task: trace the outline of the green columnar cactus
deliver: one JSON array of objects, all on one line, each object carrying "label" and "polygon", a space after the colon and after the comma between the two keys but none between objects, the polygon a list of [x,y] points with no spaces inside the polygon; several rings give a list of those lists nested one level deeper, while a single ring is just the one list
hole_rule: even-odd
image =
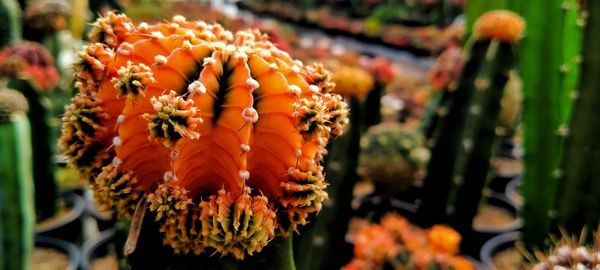
[{"label": "green columnar cactus", "polygon": [[447,113],[443,114],[432,142],[432,155],[424,185],[425,199],[420,207],[418,215],[420,222],[425,226],[452,221],[462,233],[468,233],[481,196],[481,191],[485,183],[495,136],[495,131],[500,108],[500,102],[509,74],[516,62],[513,44],[519,40],[524,27],[524,21],[517,15],[508,11],[493,11],[485,14],[477,21],[473,35],[466,48],[466,61],[455,91],[450,101]]},{"label": "green columnar cactus", "polygon": [[577,64],[580,60],[579,53],[580,26],[578,0],[533,0],[523,2],[523,13],[528,25],[527,35],[522,44],[520,52],[524,100],[523,117],[524,162],[525,172],[521,189],[525,202],[523,209],[524,225],[522,238],[527,249],[543,245],[550,228],[553,202],[556,194],[556,183],[563,173],[560,169],[560,155],[564,137],[568,132],[566,125],[570,114],[573,94],[577,73]]},{"label": "green columnar cactus", "polygon": [[600,223],[600,203],[598,199],[600,192],[600,186],[597,182],[600,178],[600,169],[597,165],[600,160],[600,144],[598,140],[600,133],[600,125],[596,124],[600,113],[600,94],[598,90],[600,86],[600,54],[598,50],[600,39],[597,34],[600,29],[600,3],[596,1],[587,1],[588,19],[584,32],[584,37],[580,83],[578,97],[574,105],[573,114],[565,143],[562,165],[564,177],[559,180],[555,205],[557,222],[564,226],[570,231],[579,231],[584,222],[590,226],[595,226]]},{"label": "green columnar cactus", "polygon": [[32,156],[32,152],[29,138],[30,134],[29,122],[26,115],[27,107],[27,100],[17,91],[5,89],[0,89],[0,213],[0,270],[28,270],[31,251],[33,247],[33,232],[35,223],[33,193]]},{"label": "green columnar cactus", "polygon": [[27,99],[30,109],[28,115],[31,122],[32,136],[31,144],[35,152],[33,163],[35,188],[44,192],[36,192],[36,207],[37,215],[40,220],[51,217],[56,213],[56,187],[54,179],[54,165],[52,158],[55,142],[52,137],[50,122],[51,112],[51,103],[46,95],[50,91],[57,85],[59,78],[58,72],[54,66],[54,62],[44,47],[39,44],[28,42],[22,42],[6,48],[0,52],[0,78],[7,80],[10,88],[20,91]]},{"label": "green columnar cactus", "polygon": [[14,0],[0,0],[0,33],[2,33],[0,36],[0,48],[4,47],[11,44],[15,42],[21,38],[21,10],[18,2]]}]

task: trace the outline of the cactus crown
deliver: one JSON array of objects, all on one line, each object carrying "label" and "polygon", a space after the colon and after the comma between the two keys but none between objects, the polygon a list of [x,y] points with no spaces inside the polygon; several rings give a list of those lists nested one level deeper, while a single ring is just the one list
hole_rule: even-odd
[{"label": "cactus crown", "polygon": [[15,90],[5,88],[0,90],[0,122],[4,122],[10,119],[11,115],[18,114],[25,114],[29,110],[27,101],[25,97],[19,92]]},{"label": "cactus crown", "polygon": [[209,250],[223,255],[230,254],[240,259],[259,251],[277,235],[286,235],[299,225],[306,224],[309,214],[318,212],[327,196],[321,163],[328,140],[341,134],[347,122],[347,106],[339,96],[332,93],[328,72],[319,65],[306,65],[291,58],[268,41],[266,36],[257,31],[242,31],[234,34],[215,24],[187,20],[181,15],[163,23],[134,25],[126,16],[111,13],[95,22],[89,38],[94,42],[78,53],[80,60],[74,67],[79,94],[67,108],[63,121],[63,133],[60,143],[70,160],[93,184],[97,201],[125,218],[130,217],[140,199],[148,200],[150,210],[160,224],[165,243],[177,253],[199,253]]},{"label": "cactus crown", "polygon": [[482,39],[495,39],[509,43],[514,43],[522,38],[525,27],[525,22],[523,18],[516,13],[506,10],[493,10],[486,13],[479,17],[475,23],[473,31],[475,36]]},{"label": "cactus crown", "polygon": [[596,231],[594,235],[594,245],[585,245],[586,230],[584,230],[579,239],[569,237],[567,233],[563,232],[562,238],[554,241],[554,245],[548,253],[536,252],[536,257],[535,262],[531,268],[532,270],[559,269],[596,269],[600,268],[600,230]]}]

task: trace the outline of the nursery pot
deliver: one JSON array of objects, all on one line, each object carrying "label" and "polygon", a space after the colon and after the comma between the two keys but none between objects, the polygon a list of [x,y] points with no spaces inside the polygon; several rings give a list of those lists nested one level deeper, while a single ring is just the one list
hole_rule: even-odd
[{"label": "nursery pot", "polygon": [[63,200],[67,209],[68,209],[66,214],[59,217],[57,219],[44,222],[36,226],[36,234],[61,239],[76,244],[81,242],[83,220],[82,219],[84,211],[86,207],[85,202],[81,197],[72,193],[68,193],[63,196]]},{"label": "nursery pot", "polygon": [[378,220],[384,215],[389,212],[394,212],[399,214],[410,220],[414,220],[414,217],[417,209],[417,205],[412,203],[393,198],[375,195],[370,195],[360,199],[360,204],[355,211],[354,216],[360,217],[367,218],[371,220]]},{"label": "nursery pot", "polygon": [[50,248],[56,250],[62,253],[66,254],[69,259],[69,263],[67,268],[64,270],[77,270],[79,265],[80,259],[80,253],[78,248],[74,244],[58,239],[51,237],[36,234],[35,239],[35,247]]},{"label": "nursery pot", "polygon": [[[521,221],[518,214],[518,209],[506,196],[493,192],[485,197],[486,206],[487,205],[498,209],[488,209],[488,215],[481,216],[483,208],[480,207],[478,215],[474,218],[471,230],[462,233],[463,239],[461,243],[461,251],[465,254],[470,255],[474,257],[478,256],[481,248],[484,243],[491,238],[504,233],[518,231],[521,227]],[[506,215],[508,214],[510,219],[506,221]],[[477,220],[488,222],[487,223],[481,222],[478,223]],[[495,211],[502,211],[500,212],[493,212]]]},{"label": "nursery pot", "polygon": [[480,251],[480,257],[483,264],[485,265],[486,269],[493,270],[497,270],[492,261],[493,256],[499,252],[505,250],[514,246],[515,242],[519,240],[519,232],[509,232],[507,233],[501,234],[494,237],[485,242]]},{"label": "nursery pot", "polygon": [[110,253],[111,250],[115,250],[117,252],[123,252],[113,244],[113,239],[116,233],[114,229],[109,229],[102,232],[97,238],[88,240],[83,244],[82,249],[81,261],[80,266],[80,270],[91,270],[91,265],[93,260],[106,256]]},{"label": "nursery pot", "polygon": [[521,180],[520,178],[516,178],[511,181],[507,184],[505,193],[506,197],[510,199],[513,204],[517,205],[521,205],[522,203],[522,198],[519,191],[519,187],[521,186]]}]

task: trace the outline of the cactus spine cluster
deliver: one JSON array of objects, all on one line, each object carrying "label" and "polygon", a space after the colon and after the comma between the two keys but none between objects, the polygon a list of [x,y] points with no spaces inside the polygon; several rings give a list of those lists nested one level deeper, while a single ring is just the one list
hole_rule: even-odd
[{"label": "cactus spine cluster", "polygon": [[600,268],[600,231],[596,231],[593,237],[593,244],[589,245],[585,243],[587,239],[586,230],[584,230],[578,239],[570,236],[563,231],[563,235],[561,239],[554,241],[550,251],[546,253],[536,252],[535,257],[537,258],[528,258],[534,263],[527,269],[536,270],[566,270],[570,269],[593,270]]},{"label": "cactus spine cluster", "polygon": [[0,33],[3,33],[0,36],[0,49],[6,46],[14,43],[21,38],[21,10],[20,6],[18,2],[14,0],[1,0],[0,3]]},{"label": "cactus spine cluster", "polygon": [[277,235],[285,236],[307,222],[309,215],[318,212],[327,196],[321,162],[329,139],[340,135],[347,121],[347,108],[340,96],[333,93],[328,71],[318,64],[305,65],[294,60],[267,41],[267,37],[256,31],[243,31],[233,34],[219,25],[187,20],[181,16],[174,17],[172,21],[151,25],[144,23],[136,25],[125,16],[112,13],[95,21],[90,35],[91,44],[78,54],[81,60],[75,65],[78,94],[67,108],[63,121],[63,134],[60,142],[71,163],[91,181],[98,203],[115,211],[123,218],[131,217],[140,200],[147,200],[150,212],[160,226],[164,243],[178,253],[208,253],[230,254],[239,259],[260,251]]},{"label": "cactus spine cluster", "polygon": [[6,89],[0,89],[0,213],[0,269],[29,270],[29,261],[33,246],[33,237],[35,221],[33,195],[32,151],[30,141],[30,128],[26,113],[28,109],[27,100],[18,91]]},{"label": "cactus spine cluster", "polygon": [[475,23],[473,35],[466,48],[465,63],[447,111],[440,120],[433,137],[432,155],[424,185],[425,199],[420,207],[418,216],[423,226],[430,226],[434,224],[448,222],[468,239],[473,217],[476,213],[486,180],[500,108],[500,103],[510,72],[514,70],[516,61],[514,44],[520,39],[524,28],[524,21],[516,14],[509,11],[498,10],[485,13]]}]

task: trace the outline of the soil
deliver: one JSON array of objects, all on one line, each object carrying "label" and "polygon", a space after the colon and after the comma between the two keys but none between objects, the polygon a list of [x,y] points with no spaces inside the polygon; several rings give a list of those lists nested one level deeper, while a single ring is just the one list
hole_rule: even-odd
[{"label": "soil", "polygon": [[522,173],[523,171],[523,165],[521,160],[510,159],[504,158],[499,158],[493,161],[493,167],[495,172],[499,175],[517,175]]},{"label": "soil", "polygon": [[91,270],[118,270],[118,261],[115,254],[114,253],[108,255],[104,257],[98,258],[92,261],[91,264]]},{"label": "soil", "polygon": [[492,262],[495,267],[499,270],[511,270],[524,269],[524,267],[521,255],[517,248],[513,247],[502,251],[496,254],[492,258]]},{"label": "soil", "polygon": [[69,265],[69,259],[67,255],[61,252],[54,249],[48,248],[35,247],[32,254],[31,261],[31,270],[65,270]]},{"label": "soil", "polygon": [[516,218],[509,211],[502,208],[488,205],[484,205],[480,207],[478,214],[474,217],[473,226],[477,228],[500,228],[505,226],[513,222]]}]

